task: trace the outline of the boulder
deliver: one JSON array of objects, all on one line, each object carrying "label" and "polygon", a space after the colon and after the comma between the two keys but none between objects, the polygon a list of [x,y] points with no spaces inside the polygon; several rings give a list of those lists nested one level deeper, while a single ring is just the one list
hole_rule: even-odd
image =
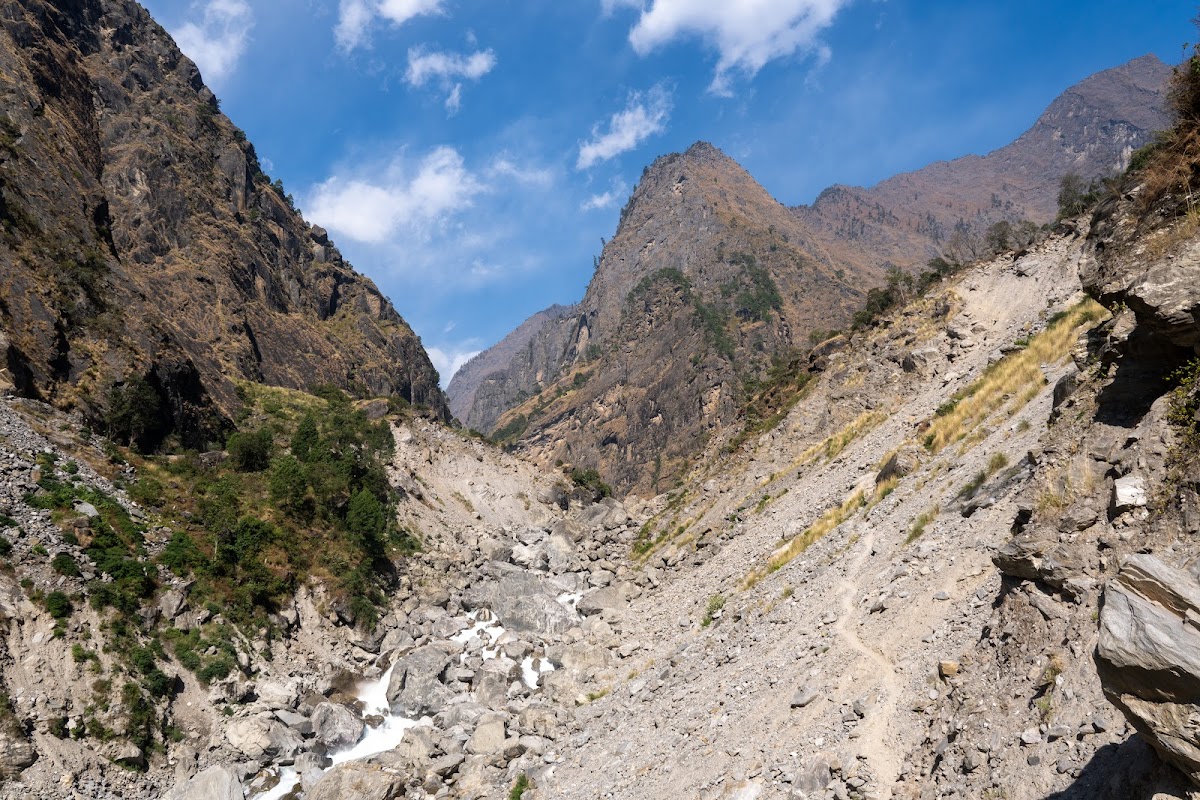
[{"label": "boulder", "polygon": [[247,718],[231,722],[226,729],[226,737],[232,747],[251,759],[257,760],[265,758],[291,758],[303,749],[303,739],[299,734],[278,721],[264,718]]},{"label": "boulder", "polygon": [[920,466],[921,449],[914,445],[905,445],[891,455],[875,477],[875,484],[882,483],[891,479],[903,477],[911,473]]},{"label": "boulder", "polygon": [[609,586],[604,588],[593,590],[582,596],[576,607],[579,613],[585,616],[592,616],[600,613],[606,609],[620,610],[625,608],[626,604],[625,594],[619,586]]},{"label": "boulder", "polygon": [[0,725],[0,778],[14,776],[37,761],[37,752],[30,742],[25,738],[19,727],[15,725],[11,726]]},{"label": "boulder", "polygon": [[1019,533],[1002,546],[993,554],[992,561],[1003,574],[1021,579],[1041,581],[1057,589],[1069,589],[1072,580],[1083,577],[1087,563],[1085,551],[1081,545],[1059,542],[1056,532],[1035,528]]},{"label": "boulder", "polygon": [[428,645],[410,652],[396,662],[388,687],[387,696],[393,710],[407,717],[416,718],[436,713],[454,694],[442,682],[442,675],[453,659],[447,650],[435,645]]},{"label": "boulder", "polygon": [[346,748],[357,743],[365,727],[363,721],[345,706],[329,702],[322,702],[314,710],[311,720],[316,738],[332,752]]},{"label": "boulder", "polygon": [[1114,481],[1110,509],[1115,514],[1139,507],[1145,507],[1148,501],[1144,478],[1134,475],[1128,475]]},{"label": "boulder", "polygon": [[577,615],[558,602],[556,598],[561,591],[542,576],[523,571],[505,572],[498,581],[486,583],[473,588],[464,598],[464,603],[470,608],[488,607],[497,616],[505,628],[516,633],[530,632],[545,636],[552,636],[564,633],[579,622]]},{"label": "boulder", "polygon": [[144,767],[146,763],[145,755],[139,747],[131,742],[114,742],[105,747],[104,754],[109,760],[118,765],[130,769],[138,769]]},{"label": "boulder", "polygon": [[504,746],[506,737],[505,726],[505,715],[497,713],[488,713],[481,718],[474,732],[466,744],[467,753],[486,755],[499,752]]},{"label": "boulder", "polygon": [[331,769],[322,777],[307,795],[307,800],[394,800],[402,796],[404,791],[404,779],[403,775],[388,771],[377,765],[358,762],[351,762]]},{"label": "boulder", "polygon": [[177,787],[172,794],[168,795],[169,800],[243,800],[243,788],[237,774],[225,765],[214,765],[199,773],[182,785]]},{"label": "boulder", "polygon": [[1100,620],[1100,632],[1095,658],[1104,694],[1161,757],[1184,773],[1195,785],[1200,786],[1200,732],[1193,721],[1200,717],[1200,584],[1195,577],[1150,555],[1138,554],[1127,558],[1117,576],[1106,586]]}]

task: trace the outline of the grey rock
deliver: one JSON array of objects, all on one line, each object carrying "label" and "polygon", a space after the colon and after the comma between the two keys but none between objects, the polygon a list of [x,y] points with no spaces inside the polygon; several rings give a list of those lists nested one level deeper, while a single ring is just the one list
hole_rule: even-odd
[{"label": "grey rock", "polygon": [[1128,475],[1114,481],[1110,508],[1113,512],[1118,513],[1139,507],[1145,507],[1148,501],[1144,478],[1136,475]]},{"label": "grey rock", "polygon": [[395,800],[404,794],[404,775],[385,771],[378,765],[354,762],[337,766],[326,773],[307,795],[306,800]]},{"label": "grey rock", "polygon": [[483,716],[480,720],[475,731],[467,742],[466,749],[468,753],[486,755],[500,752],[504,747],[506,738],[505,727],[505,715],[494,713],[490,713]]},{"label": "grey rock", "polygon": [[236,773],[231,769],[223,765],[214,765],[201,772],[179,787],[169,796],[169,800],[243,800],[243,786]]},{"label": "grey rock", "polygon": [[562,634],[578,623],[578,616],[558,602],[556,598],[560,591],[544,577],[510,567],[499,580],[474,587],[464,598],[464,604],[469,608],[488,607],[498,617],[505,628],[516,633],[530,632],[545,636]]},{"label": "grey rock", "polygon": [[1200,716],[1200,585],[1191,574],[1167,565],[1153,556],[1141,554],[1128,557],[1117,576],[1106,586],[1095,660],[1105,697],[1124,714],[1127,720],[1164,760],[1181,770],[1195,784],[1200,787],[1200,734],[1193,721]]},{"label": "grey rock", "polygon": [[802,708],[807,706],[817,699],[820,693],[816,687],[806,685],[798,688],[791,698],[790,705],[791,708]]},{"label": "grey rock", "polygon": [[576,607],[579,613],[585,616],[592,616],[598,614],[607,609],[621,610],[625,608],[626,604],[625,594],[620,586],[610,586],[593,590],[583,595]]},{"label": "grey rock", "polygon": [[313,730],[317,739],[332,751],[343,749],[357,743],[362,734],[364,727],[363,721],[343,705],[323,701],[315,709],[312,715]]},{"label": "grey rock", "polygon": [[449,651],[434,645],[428,645],[410,652],[396,662],[386,695],[394,710],[407,717],[417,718],[437,712],[454,695],[442,682],[442,674],[452,661]]},{"label": "grey rock", "polygon": [[275,758],[291,758],[303,748],[303,740],[299,734],[277,721],[263,718],[247,718],[231,722],[226,729],[226,737],[231,745],[250,759]]}]

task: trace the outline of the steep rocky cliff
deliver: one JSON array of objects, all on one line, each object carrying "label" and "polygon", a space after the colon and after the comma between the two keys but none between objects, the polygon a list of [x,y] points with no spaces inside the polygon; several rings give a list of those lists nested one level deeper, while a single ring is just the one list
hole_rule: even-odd
[{"label": "steep rocky cliff", "polygon": [[566,344],[564,338],[569,332],[568,325],[554,324],[576,313],[577,306],[554,305],[533,315],[495,345],[471,359],[456,372],[447,388],[451,412],[470,429],[490,432],[503,412],[525,399],[520,393],[540,383],[557,369]]},{"label": "steep rocky cliff", "polygon": [[352,271],[322,230],[308,227],[282,189],[263,173],[251,144],[224,115],[193,64],[138,4],[121,0],[9,0],[0,13],[0,225],[0,321],[8,379],[24,394],[99,416],[110,388],[133,378],[145,378],[168,413],[166,428],[198,442],[236,408],[235,378],[296,387],[332,382],[358,394],[396,395],[445,410],[435,372],[415,335],[370,281]]},{"label": "steep rocky cliff", "polygon": [[853,274],[832,267],[810,240],[804,226],[732,160],[708,143],[698,143],[683,153],[660,157],[646,171],[623,212],[617,234],[607,243],[584,298],[572,314],[544,324],[537,336],[540,369],[510,369],[489,375],[490,396],[528,397],[497,421],[499,438],[516,442],[542,464],[558,460],[598,470],[621,489],[649,491],[668,485],[714,429],[738,415],[748,384],[764,378],[771,367],[808,340],[810,331],[842,327],[861,300],[857,289],[878,279],[877,273]]}]

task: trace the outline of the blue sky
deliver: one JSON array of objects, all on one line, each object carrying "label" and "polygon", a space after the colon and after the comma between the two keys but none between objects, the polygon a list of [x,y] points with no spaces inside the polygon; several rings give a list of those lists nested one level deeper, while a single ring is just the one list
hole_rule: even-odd
[{"label": "blue sky", "polygon": [[706,139],[726,151],[786,204],[807,203],[831,183],[866,185],[934,161],[993,150],[1017,137],[1064,88],[1090,74],[1152,51],[1171,64],[1194,38],[1195,0],[1123,0],[407,0],[142,0],[199,66],[229,117],[247,132],[271,176],[282,180],[307,218],[328,228],[346,257],[379,285],[421,336],[445,382],[462,359],[495,342],[537,309],[581,298],[597,256],[643,168],[656,157]]}]

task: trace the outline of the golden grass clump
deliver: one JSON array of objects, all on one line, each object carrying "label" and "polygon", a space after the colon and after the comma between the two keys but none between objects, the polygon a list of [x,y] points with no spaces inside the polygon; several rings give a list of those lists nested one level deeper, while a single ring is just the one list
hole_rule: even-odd
[{"label": "golden grass clump", "polygon": [[1056,319],[1043,331],[1032,338],[1026,347],[994,363],[955,400],[942,406],[926,431],[923,444],[930,452],[937,453],[947,446],[963,440],[978,426],[1007,404],[1006,416],[1012,416],[1036,396],[1046,382],[1040,365],[1058,362],[1066,356],[1076,341],[1080,327],[1102,318],[1107,312],[1093,300],[1085,299]]}]

